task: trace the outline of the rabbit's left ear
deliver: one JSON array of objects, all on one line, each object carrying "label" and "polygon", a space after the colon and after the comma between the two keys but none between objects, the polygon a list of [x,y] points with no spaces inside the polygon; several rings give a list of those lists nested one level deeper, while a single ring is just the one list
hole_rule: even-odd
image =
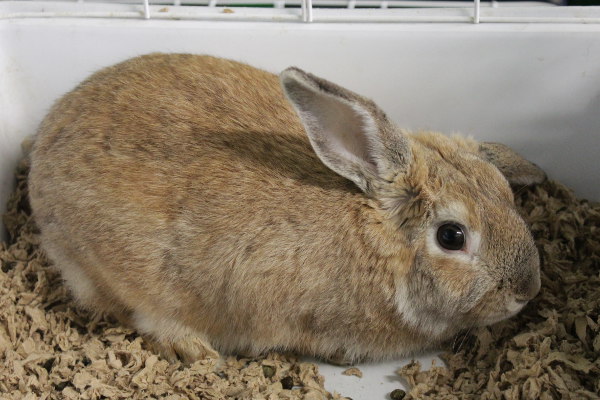
[{"label": "rabbit's left ear", "polygon": [[293,67],[287,69],[280,74],[281,83],[285,93],[297,112],[310,140],[311,144],[317,155],[325,165],[338,174],[352,181],[365,192],[382,182],[389,182],[399,173],[406,171],[412,157],[407,139],[388,119],[384,112],[371,101],[337,85]]},{"label": "rabbit's left ear", "polygon": [[527,185],[541,183],[546,180],[546,175],[544,171],[536,165],[524,158],[507,146],[499,143],[484,142],[480,144],[479,152],[482,157],[497,167],[500,171],[512,185]]}]

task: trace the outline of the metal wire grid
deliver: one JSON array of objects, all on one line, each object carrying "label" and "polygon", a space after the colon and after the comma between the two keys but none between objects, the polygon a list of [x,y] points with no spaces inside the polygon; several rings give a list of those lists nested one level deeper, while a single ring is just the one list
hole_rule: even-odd
[{"label": "metal wire grid", "polygon": [[[188,5],[202,5],[214,8],[221,6],[234,7],[254,6],[259,5],[266,6],[270,5],[277,10],[290,7],[301,7],[301,20],[306,23],[313,23],[313,8],[322,8],[346,9],[351,10],[359,8],[385,10],[389,9],[426,8],[458,8],[465,9],[472,7],[472,16],[467,18],[474,24],[479,24],[481,20],[481,11],[482,5],[481,0],[430,1],[425,0],[287,0],[183,0]],[[539,18],[537,22],[545,22],[549,23],[564,22],[600,23],[600,18],[595,14],[587,17],[557,18],[552,16]],[[528,17],[501,17],[485,19],[491,22],[530,22]],[[443,16],[431,18],[430,22],[465,22],[465,16]],[[552,3],[543,3],[535,0],[529,2],[509,3],[513,6],[539,6],[554,7]],[[150,0],[142,0],[144,7],[144,18],[148,19],[152,17],[150,13]],[[496,0],[490,0],[485,3],[487,8],[500,8],[500,3]],[[418,17],[413,21],[408,18],[398,18],[398,22],[414,22],[422,20]],[[348,22],[367,22],[367,18],[357,18]],[[182,0],[173,0],[173,5],[178,6],[182,5]],[[151,4],[157,4],[164,0],[153,0]],[[379,18],[376,22],[389,22]],[[340,20],[332,19],[331,21],[340,22]],[[120,2],[124,0],[107,0]]]},{"label": "metal wire grid", "polygon": [[[475,0],[471,1],[463,0],[434,1],[422,0],[315,0],[315,3],[311,0],[274,0],[270,1],[252,0],[188,0],[158,1],[142,0],[144,8],[144,18],[151,19],[150,4],[172,4],[173,6],[190,5],[213,7],[223,6],[230,7],[259,6],[270,6],[276,9],[299,7],[302,11],[302,21],[310,23],[313,22],[313,7],[344,9],[355,9],[359,8],[368,9],[418,8],[440,8],[473,7],[473,23],[480,23],[480,18],[481,0]],[[495,8],[499,6],[498,0],[490,0],[487,4],[490,8]],[[135,3],[136,1],[127,0],[123,1],[118,0],[115,2],[124,3]],[[530,2],[522,2],[523,5],[534,3],[534,1]],[[542,3],[536,2],[538,6]],[[83,0],[76,0],[82,3]]]},{"label": "metal wire grid", "polygon": [[[374,8],[385,9],[397,7],[456,7],[465,2],[448,1],[444,3],[440,2],[405,1],[401,0],[335,0],[319,1],[319,6],[324,7],[329,7],[353,9],[360,7],[363,8]],[[308,23],[313,22],[313,0],[275,0],[273,3],[273,8],[284,8],[288,5],[297,6],[299,2],[302,12],[302,21]],[[234,0],[233,3],[237,6],[263,4],[264,2],[253,0]],[[474,23],[480,23],[480,0],[474,0]],[[205,5],[209,7],[216,7],[219,5],[218,0],[209,0],[204,4],[200,1],[185,2],[188,4]],[[142,0],[144,7],[144,19],[150,19],[150,0]],[[181,0],[173,0],[173,6],[181,6]],[[492,0],[492,7],[497,6],[497,0]],[[226,4],[232,3],[229,0]]]},{"label": "metal wire grid", "polygon": [[600,7],[556,7],[552,4],[533,1],[526,2],[505,2],[473,0],[443,0],[439,1],[431,0],[85,0],[66,1],[46,0],[22,1],[0,1],[0,19],[18,18],[131,18],[185,20],[302,22],[367,22],[390,23],[413,22],[470,22],[476,24],[481,22],[504,23],[600,23]]}]

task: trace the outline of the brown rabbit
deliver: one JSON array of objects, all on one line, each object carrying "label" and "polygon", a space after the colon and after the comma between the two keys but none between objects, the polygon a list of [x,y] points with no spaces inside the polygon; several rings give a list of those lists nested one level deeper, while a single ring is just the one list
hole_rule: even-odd
[{"label": "brown rabbit", "polygon": [[219,351],[258,354],[270,349],[291,350],[342,362],[397,357],[430,347],[468,327],[489,324],[514,315],[539,291],[539,256],[527,227],[516,211],[509,182],[527,184],[544,180],[544,172],[504,146],[427,132],[412,134],[396,128],[372,101],[294,67],[279,76],[234,61],[186,54],[154,54],[135,58],[96,73],[58,101],[41,125],[31,156],[30,199],[45,251],[58,267],[80,305],[114,314],[157,342],[165,355],[191,361]]}]

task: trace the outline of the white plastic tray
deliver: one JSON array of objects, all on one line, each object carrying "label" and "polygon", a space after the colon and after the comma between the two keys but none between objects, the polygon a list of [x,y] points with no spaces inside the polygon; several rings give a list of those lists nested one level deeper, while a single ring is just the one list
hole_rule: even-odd
[{"label": "white plastic tray", "polygon": [[[336,391],[344,396],[348,396],[355,400],[363,399],[368,400],[388,400],[391,392],[396,389],[402,389],[408,391],[402,380],[396,371],[411,361],[411,359],[405,359],[369,364],[355,365],[359,368],[363,374],[362,378],[342,374],[348,367],[341,367],[318,362],[320,372],[325,378],[325,388],[331,392]],[[433,360],[437,366],[444,365],[442,361],[433,353],[429,353],[414,358],[420,362],[423,369],[429,369]]]},{"label": "white plastic tray", "polygon": [[[137,55],[155,51],[204,53],[237,59],[276,72],[290,65],[297,65],[373,98],[402,126],[470,134],[481,140],[492,140],[507,143],[547,170],[550,176],[561,180],[576,189],[579,195],[599,200],[600,194],[600,24],[403,24],[347,23],[325,24],[154,20],[87,18],[6,18],[9,12],[18,12],[20,5],[9,2],[0,3],[0,45],[0,213],[12,188],[14,166],[20,155],[19,144],[25,136],[33,133],[54,100],[97,69]],[[344,368],[321,364],[327,387],[357,399],[384,399],[387,393],[402,386],[395,371],[409,360],[397,361],[358,367],[365,373],[362,379],[340,375]],[[430,365],[431,356],[423,360],[424,367]]]}]

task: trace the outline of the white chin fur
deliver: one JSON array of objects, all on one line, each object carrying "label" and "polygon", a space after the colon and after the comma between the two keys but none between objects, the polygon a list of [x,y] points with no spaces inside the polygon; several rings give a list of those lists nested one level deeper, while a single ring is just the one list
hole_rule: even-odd
[{"label": "white chin fur", "polygon": [[479,326],[485,326],[493,324],[512,317],[519,313],[522,309],[527,303],[519,303],[513,300],[506,306],[507,310],[503,313],[499,313],[489,316],[484,320],[480,322]]},{"label": "white chin fur", "polygon": [[527,303],[528,302],[522,303],[524,302],[517,302],[517,301],[513,299],[507,305],[507,309],[510,314],[511,312],[511,316],[516,314],[522,310],[523,308]]},{"label": "white chin fur", "polygon": [[408,290],[406,289],[406,285],[398,284],[396,291],[396,305],[399,313],[407,325],[435,339],[442,337],[449,327],[447,320],[443,320],[433,314],[424,312],[417,310],[409,296]]}]

